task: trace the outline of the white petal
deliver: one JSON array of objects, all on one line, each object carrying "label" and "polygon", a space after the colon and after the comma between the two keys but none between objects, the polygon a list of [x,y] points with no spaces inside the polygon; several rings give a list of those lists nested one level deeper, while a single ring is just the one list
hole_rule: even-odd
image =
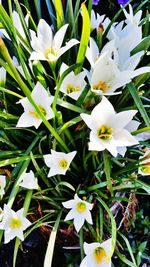
[{"label": "white petal", "polygon": [[89,210],[87,210],[85,214],[85,218],[86,220],[89,224],[93,224],[92,218],[91,214]]},{"label": "white petal", "polygon": [[29,60],[47,60],[47,59],[43,53],[41,52],[37,52],[33,51],[30,56]]},{"label": "white petal", "polygon": [[107,98],[103,96],[101,101],[93,110],[91,114],[93,118],[95,115],[97,118],[97,114],[98,114],[105,117],[107,120],[107,117],[111,116],[116,113],[115,112],[115,111],[112,105],[107,99]]},{"label": "white petal", "polygon": [[79,216],[78,214],[78,216],[74,218],[74,225],[77,232],[79,232],[79,231],[83,225],[85,220],[86,219],[82,216]]},{"label": "white petal", "polygon": [[73,208],[75,204],[75,201],[73,199],[63,202],[62,203],[63,206],[68,209]]},{"label": "white petal", "polygon": [[105,250],[108,257],[111,257],[112,255],[112,238],[109,239],[100,244],[101,247],[105,249],[103,250]]},{"label": "white petal", "polygon": [[52,46],[52,30],[51,28],[44,19],[40,19],[37,30],[39,43],[40,43],[41,47],[42,50],[40,51],[45,51],[46,49],[50,49]]},{"label": "white petal", "polygon": [[132,78],[133,78],[144,73],[150,73],[150,67],[141,67],[141,68],[134,70],[133,73]]},{"label": "white petal", "polygon": [[130,146],[139,144],[136,138],[130,134],[127,130],[123,129],[117,132],[113,135],[113,142],[115,146]]},{"label": "white petal", "polygon": [[56,49],[56,51],[60,51],[59,50],[62,45],[66,31],[68,27],[68,24],[66,24],[62,26],[56,33],[54,37],[53,44]]},{"label": "white petal", "polygon": [[131,110],[127,111],[124,111],[116,114],[114,117],[110,118],[110,126],[114,129],[120,129],[125,127],[132,119],[137,112],[137,110]]},{"label": "white petal", "polygon": [[[41,120],[40,119],[38,120],[29,114],[30,113],[24,112],[19,119],[17,123],[16,127],[28,127],[35,126],[35,123],[36,125],[37,126],[39,126],[41,124]],[[36,119],[37,123],[37,124],[35,122]],[[37,128],[39,127],[35,127]]]},{"label": "white petal", "polygon": [[95,249],[96,248],[100,246],[101,246],[101,244],[97,242],[94,242],[89,244],[85,242],[84,243],[83,245],[86,256],[87,255],[92,255]]},{"label": "white petal", "polygon": [[64,221],[71,220],[74,218],[75,218],[76,215],[74,209],[71,209],[68,213],[64,220]]},{"label": "white petal", "polygon": [[70,41],[66,43],[66,45],[61,48],[60,49],[58,54],[58,58],[59,57],[72,47],[77,44],[79,43],[79,41],[75,39],[71,39]]}]

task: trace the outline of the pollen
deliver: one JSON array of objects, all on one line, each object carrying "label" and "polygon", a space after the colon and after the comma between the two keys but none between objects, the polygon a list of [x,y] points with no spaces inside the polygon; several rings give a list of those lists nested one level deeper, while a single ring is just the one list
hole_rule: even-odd
[{"label": "pollen", "polygon": [[112,135],[112,133],[113,129],[105,125],[102,125],[98,130],[98,137],[103,140],[107,140],[111,139]]},{"label": "pollen", "polygon": [[59,162],[59,167],[63,169],[66,169],[68,165],[68,162],[64,159]]},{"label": "pollen", "polygon": [[[39,119],[40,118],[36,111],[29,111],[29,114],[37,119]],[[46,111],[40,104],[38,107],[41,112],[45,117],[46,115]]]},{"label": "pollen", "polygon": [[93,85],[93,89],[96,90],[100,90],[104,93],[106,93],[110,87],[107,83],[103,81],[99,81],[97,84]]},{"label": "pollen", "polygon": [[77,211],[80,213],[81,213],[85,212],[86,208],[86,204],[82,202],[78,202],[76,206]]},{"label": "pollen", "polygon": [[107,256],[105,250],[101,247],[97,247],[94,251],[94,256],[97,264],[100,264],[102,262],[103,258],[105,258]]},{"label": "pollen", "polygon": [[70,84],[68,84],[67,89],[67,93],[70,94],[70,93],[79,91],[80,87],[78,86],[74,86]]},{"label": "pollen", "polygon": [[18,218],[12,218],[9,226],[11,227],[9,228],[15,229],[19,229],[22,225],[22,221]]}]

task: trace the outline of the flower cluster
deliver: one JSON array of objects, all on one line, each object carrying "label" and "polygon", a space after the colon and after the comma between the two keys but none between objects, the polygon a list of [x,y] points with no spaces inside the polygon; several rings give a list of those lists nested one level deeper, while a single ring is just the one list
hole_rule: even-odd
[{"label": "flower cluster", "polygon": [[[92,229],[92,225],[96,224],[96,231],[91,232],[92,242],[98,232],[100,224],[91,213],[105,220],[108,215],[103,214],[101,207],[96,212],[98,196],[103,197],[106,201],[112,197],[108,205],[119,197],[125,199],[125,195],[115,195],[112,187],[124,179],[124,176],[115,179],[112,174],[114,170],[110,163],[111,161],[122,169],[129,158],[123,159],[129,153],[141,148],[140,140],[144,140],[143,136],[137,134],[143,131],[138,129],[141,114],[148,125],[148,119],[145,109],[140,109],[141,99],[136,91],[135,106],[132,100],[128,101],[129,91],[133,95],[130,85],[135,77],[150,72],[150,66],[142,67],[141,60],[147,50],[143,46],[144,40],[142,33],[141,10],[134,14],[131,4],[128,6],[129,14],[123,6],[124,21],[112,23],[107,16],[98,14],[93,10],[89,14],[85,2],[79,15],[81,19],[85,17],[89,20],[89,29],[84,23],[81,38],[75,32],[76,24],[73,29],[65,21],[65,17],[60,18],[61,11],[56,19],[57,25],[50,25],[41,17],[36,28],[28,13],[24,19],[14,9],[11,18],[13,26],[15,45],[14,56],[11,57],[2,39],[12,42],[12,31],[6,27],[1,30],[0,49],[2,66],[0,70],[0,87],[4,95],[3,113],[0,117],[8,119],[11,127],[4,123],[4,130],[1,139],[12,150],[4,154],[4,166],[9,164],[13,179],[8,180],[7,175],[0,175],[0,198],[3,202],[8,201],[0,211],[0,229],[4,231],[4,244],[17,237],[23,242],[24,238],[24,232],[32,223],[26,218],[28,206],[32,199],[36,200],[39,206],[36,210],[36,215],[42,217],[41,202],[45,208],[44,212],[49,213],[49,205],[53,211],[43,218],[43,223],[64,206],[63,213],[66,209],[70,209],[63,222],[73,220],[76,235],[83,234],[83,245],[85,256],[79,267],[110,267],[116,241],[114,235],[107,239],[112,234],[99,236],[95,242],[89,244],[85,241],[88,227]],[[150,151],[147,150],[132,167],[127,165],[127,171],[133,168],[137,175],[150,175]],[[22,208],[16,211],[14,195],[19,197],[18,192],[24,195],[28,191]],[[66,194],[72,190],[88,196],[81,198],[75,193],[74,198],[64,202]],[[14,104],[7,107],[5,101],[5,93],[11,96]],[[20,149],[20,136],[30,143],[26,151],[26,144]],[[14,131],[15,138],[10,134],[10,140],[8,140],[6,129]],[[16,91],[6,89],[11,85],[16,86]],[[124,6],[128,1],[118,1],[119,5]],[[130,176],[125,181],[127,189],[130,182]],[[12,189],[10,198],[5,197],[7,192]],[[111,211],[102,199],[104,209]],[[99,194],[100,188],[105,188],[103,193]],[[5,160],[6,155],[10,155],[10,160]],[[99,1],[93,1],[93,5],[98,5]],[[85,34],[86,29],[89,36],[87,40]],[[9,113],[9,109],[14,112],[13,116]],[[75,61],[71,56],[75,54]],[[66,10],[66,18],[69,16]],[[2,17],[2,25],[5,24]],[[77,112],[79,116],[73,116]],[[18,147],[14,143],[18,141]],[[2,168],[2,174],[6,171]],[[93,188],[97,188],[96,194]],[[0,2],[0,13],[2,7]],[[41,217],[38,223],[42,221]],[[68,5],[68,9],[72,8]]]}]

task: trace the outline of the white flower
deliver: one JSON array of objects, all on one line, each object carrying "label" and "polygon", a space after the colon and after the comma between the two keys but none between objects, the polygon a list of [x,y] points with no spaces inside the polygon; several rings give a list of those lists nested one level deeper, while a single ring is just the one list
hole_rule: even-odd
[{"label": "white flower", "polygon": [[24,210],[23,208],[19,210],[16,212],[8,207],[5,203],[4,205],[3,216],[2,222],[0,224],[0,229],[4,230],[4,241],[5,245],[7,243],[14,238],[17,237],[21,240],[23,241],[24,240],[23,231],[32,224],[31,223],[28,219],[25,218],[23,214]]},{"label": "white flower", "polygon": [[[14,10],[12,14],[12,18],[13,20],[14,26],[19,33],[23,39],[26,39],[26,37],[24,29],[22,25],[22,23],[20,19],[19,14]],[[8,34],[5,29],[2,29],[0,30],[3,35],[10,40],[11,40]],[[25,22],[28,29],[29,14],[28,13],[25,17]]]},{"label": "white flower", "polygon": [[111,238],[101,243],[96,242],[89,244],[85,242],[84,243],[84,250],[86,255],[84,259],[82,261],[80,265],[80,267],[111,267],[112,246],[112,240]]},{"label": "white flower", "polygon": [[3,87],[5,86],[6,78],[6,70],[2,67],[0,67],[0,86]]},{"label": "white flower", "polygon": [[148,148],[144,154],[144,155],[139,158],[140,164],[139,162],[138,174],[145,176],[150,175],[150,151]]},{"label": "white flower", "polygon": [[[48,95],[48,94],[44,87],[38,82],[37,83],[32,92],[31,95],[33,99],[47,120],[48,120],[54,117],[54,114],[50,106],[51,105],[53,101],[53,97]],[[24,113],[21,116],[16,126],[17,127],[29,127],[33,126],[36,128],[38,128],[42,122],[42,120],[35,110],[34,108],[29,101],[27,97],[25,97],[18,102],[21,103],[24,109]]]},{"label": "white flower", "polygon": [[[72,99],[77,100],[81,94],[83,90],[85,87],[86,83],[84,79],[86,75],[86,73],[87,72],[83,71],[76,75],[75,74],[72,70],[68,75],[66,75],[62,82],[61,86],[60,87],[60,91],[72,98]],[[60,75],[62,75],[64,71],[68,69],[68,67],[64,62],[61,66],[60,71]]]},{"label": "white flower", "polygon": [[120,112],[121,113],[116,113],[112,105],[107,99],[107,98],[103,96],[101,101],[92,111],[91,115],[85,114],[81,114],[82,119],[84,120],[87,125],[91,130],[90,135],[89,150],[102,151],[106,149],[115,157],[116,157],[118,152],[117,148],[119,147],[126,146],[130,146],[138,144],[138,142],[135,137],[132,136],[125,128],[127,124],[131,121],[133,117],[137,112],[136,110],[132,110]]},{"label": "white flower", "polygon": [[68,200],[70,201],[62,202],[62,204],[63,206],[68,209],[71,209],[65,218],[64,221],[70,220],[74,219],[74,225],[77,232],[79,232],[79,231],[83,225],[85,221],[86,220],[89,224],[93,224],[91,215],[90,210],[92,210],[93,206],[93,204],[89,203],[88,202],[83,200],[79,198],[77,194],[75,194],[74,199]]},{"label": "white flower", "polygon": [[53,150],[51,150],[51,154],[45,155],[44,158],[46,164],[50,169],[49,174],[48,172],[48,177],[51,177],[55,175],[60,174],[65,175],[65,174],[69,167],[71,163],[71,162],[75,156],[77,152],[75,151],[69,153],[57,152]]},{"label": "white flower", "polygon": [[36,179],[33,172],[34,171],[29,170],[31,171],[28,173],[27,172],[22,174],[20,178],[21,180],[20,186],[21,186],[28,189],[38,189],[37,177]]},{"label": "white flower", "polygon": [[50,62],[56,62],[58,58],[73,46],[79,43],[77,40],[73,39],[70,40],[66,45],[62,47],[62,45],[64,38],[68,25],[69,24],[66,24],[60,28],[57,32],[53,38],[52,28],[47,24],[45,20],[41,19],[40,20],[37,29],[37,37],[35,32],[31,30],[31,45],[34,51],[31,53],[30,60],[47,60]]},{"label": "white flower", "polygon": [[5,194],[5,190],[4,189],[6,185],[6,177],[2,175],[0,175],[0,197],[1,197]]},{"label": "white flower", "polygon": [[91,91],[95,92],[96,94],[103,95],[111,95],[118,94],[118,91],[116,94],[115,90],[123,86],[131,81],[130,72],[128,71],[120,72],[120,71],[117,67],[116,63],[109,57],[109,52],[107,53],[108,52],[104,53],[99,57],[99,59],[95,65],[91,75]]},{"label": "white flower", "polygon": [[[96,14],[94,10],[92,10],[91,13],[91,21],[90,22],[91,26],[91,30],[92,32],[95,28],[98,32],[99,25],[103,23],[104,23],[104,21],[105,15],[100,16],[97,12]],[[109,25],[105,26],[105,29],[107,26]]]}]

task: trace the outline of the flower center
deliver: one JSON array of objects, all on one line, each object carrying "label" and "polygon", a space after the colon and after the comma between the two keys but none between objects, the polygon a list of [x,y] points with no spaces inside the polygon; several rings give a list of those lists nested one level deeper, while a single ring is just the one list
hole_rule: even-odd
[{"label": "flower center", "polygon": [[110,87],[107,83],[103,81],[99,81],[97,84],[93,85],[93,89],[96,90],[100,90],[104,93],[108,92],[107,91],[107,89],[111,88]]},{"label": "flower center", "polygon": [[78,86],[74,86],[70,84],[68,84],[67,89],[67,93],[70,94],[70,93],[79,91],[80,87]]},{"label": "flower center", "polygon": [[68,164],[68,162],[64,159],[59,162],[59,167],[63,168],[61,169],[66,169]]},{"label": "flower center", "polygon": [[[29,114],[37,119],[39,119],[40,118],[36,111],[29,111]],[[40,105],[38,107],[41,113],[45,116],[47,115],[45,114],[47,114],[45,109]]]},{"label": "flower center", "polygon": [[9,228],[18,229],[21,227],[22,224],[22,221],[18,218],[12,218],[9,226],[11,227]]},{"label": "flower center", "polygon": [[98,130],[98,137],[103,140],[107,140],[111,139],[112,135],[112,128],[108,127],[109,126],[102,125]]},{"label": "flower center", "polygon": [[141,167],[141,171],[146,174],[149,173],[150,173],[150,164],[146,164],[142,166]]},{"label": "flower center", "polygon": [[95,248],[94,252],[94,256],[97,264],[101,263],[104,257],[106,257],[106,253],[104,249],[102,247],[98,247],[96,248]]},{"label": "flower center", "polygon": [[79,213],[83,213],[86,209],[86,204],[82,202],[78,202],[76,206],[76,208]]},{"label": "flower center", "polygon": [[57,56],[57,53],[54,47],[52,47],[48,49],[45,51],[45,57],[49,59],[49,56],[48,58],[49,54],[52,54],[53,56]]}]

